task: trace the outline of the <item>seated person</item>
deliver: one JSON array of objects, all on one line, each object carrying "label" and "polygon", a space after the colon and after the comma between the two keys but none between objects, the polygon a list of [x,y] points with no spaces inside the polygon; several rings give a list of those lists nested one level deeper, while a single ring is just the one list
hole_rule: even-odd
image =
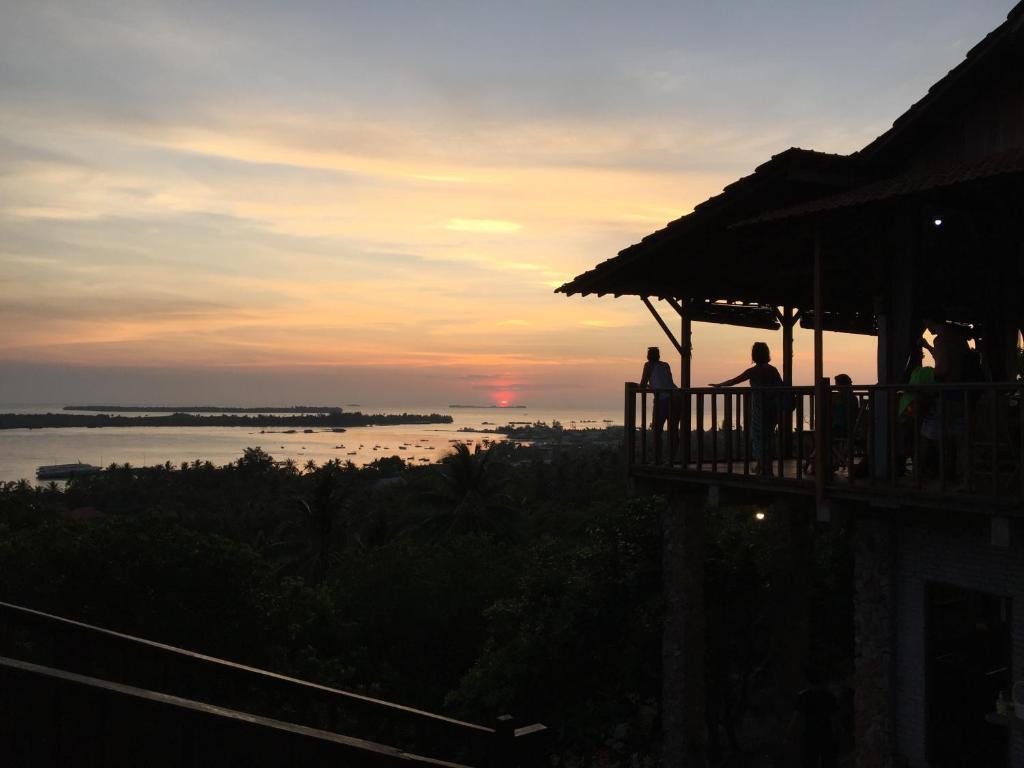
[{"label": "seated person", "polygon": [[[848,458],[848,451],[837,445],[833,441],[851,439],[856,437],[862,406],[859,396],[852,389],[852,378],[846,374],[837,374],[834,379],[837,390],[830,393],[830,437],[832,441],[833,469],[845,464]],[[804,472],[813,475],[816,453],[813,449],[805,461]]]},{"label": "seated person", "polygon": [[840,390],[831,394],[831,422],[833,438],[850,438],[856,427],[861,408],[859,397],[852,391],[852,378],[846,374],[837,374],[835,378],[835,384]]}]

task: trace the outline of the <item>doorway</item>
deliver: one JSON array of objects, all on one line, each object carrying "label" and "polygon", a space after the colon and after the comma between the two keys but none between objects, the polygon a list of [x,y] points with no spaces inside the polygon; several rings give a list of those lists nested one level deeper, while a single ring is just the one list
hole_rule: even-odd
[{"label": "doorway", "polygon": [[927,753],[930,764],[939,768],[972,765],[1008,768],[1009,733],[1007,727],[986,722],[985,717],[994,711],[999,691],[1008,698],[1012,684],[1012,604],[1009,598],[934,582],[927,589],[926,640],[927,665],[926,680]]}]

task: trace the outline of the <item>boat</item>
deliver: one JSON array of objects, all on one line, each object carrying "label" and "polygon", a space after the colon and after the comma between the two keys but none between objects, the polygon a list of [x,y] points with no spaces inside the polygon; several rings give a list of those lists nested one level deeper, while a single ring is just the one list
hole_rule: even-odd
[{"label": "boat", "polygon": [[78,462],[68,464],[46,465],[38,466],[36,473],[37,480],[62,480],[74,477],[92,474],[103,471],[101,467]]}]

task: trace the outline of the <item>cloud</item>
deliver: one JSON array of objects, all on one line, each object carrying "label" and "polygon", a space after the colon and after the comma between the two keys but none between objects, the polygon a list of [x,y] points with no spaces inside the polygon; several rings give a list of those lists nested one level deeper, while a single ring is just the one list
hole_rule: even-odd
[{"label": "cloud", "polygon": [[522,225],[514,222],[490,219],[474,219],[454,218],[449,220],[445,226],[448,230],[457,232],[506,234],[518,232],[522,229]]}]

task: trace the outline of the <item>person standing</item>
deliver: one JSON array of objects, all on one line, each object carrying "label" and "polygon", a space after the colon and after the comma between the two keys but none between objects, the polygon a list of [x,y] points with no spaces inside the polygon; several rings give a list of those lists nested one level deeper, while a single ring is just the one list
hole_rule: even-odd
[{"label": "person standing", "polygon": [[763,392],[766,388],[783,386],[783,380],[778,370],[770,362],[771,358],[769,346],[763,342],[757,342],[752,345],[751,354],[752,366],[734,378],[709,385],[716,388],[727,387],[748,381],[752,390],[750,414],[750,431],[754,457],[758,464],[756,474],[771,475],[772,439],[778,418],[781,397]]},{"label": "person standing", "polygon": [[660,360],[660,351],[658,347],[649,347],[647,351],[647,359],[643,367],[640,383],[641,388],[649,387],[655,390],[653,402],[653,416],[651,425],[654,443],[655,463],[661,463],[662,455],[662,435],[666,422],[668,423],[670,464],[675,455],[678,442],[678,420],[673,393],[676,387],[672,378],[671,368],[668,363]]}]

